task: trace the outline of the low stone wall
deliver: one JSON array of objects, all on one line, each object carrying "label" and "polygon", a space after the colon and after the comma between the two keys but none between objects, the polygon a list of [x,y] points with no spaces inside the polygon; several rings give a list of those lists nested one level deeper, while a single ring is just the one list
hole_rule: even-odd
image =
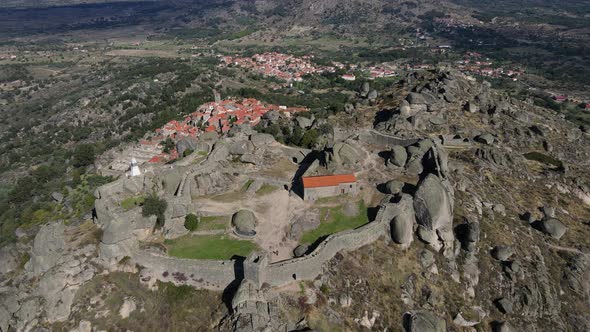
[{"label": "low stone wall", "polygon": [[405,138],[400,138],[380,133],[374,130],[369,130],[371,131],[364,132],[360,135],[360,139],[364,142],[370,144],[389,147],[396,146],[403,146],[405,147],[413,144],[419,141],[419,139]]},{"label": "low stone wall", "polygon": [[156,280],[164,282],[171,282],[177,285],[188,285],[203,289],[219,290],[223,290],[235,280],[239,280],[243,278],[243,270],[241,262],[233,260],[199,260],[175,258],[144,250],[140,250],[132,255],[133,261],[142,267],[141,274],[142,281],[150,283]]}]

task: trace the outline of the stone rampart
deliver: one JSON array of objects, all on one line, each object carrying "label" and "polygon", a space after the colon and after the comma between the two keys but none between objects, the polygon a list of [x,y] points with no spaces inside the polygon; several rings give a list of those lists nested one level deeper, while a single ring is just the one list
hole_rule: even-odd
[{"label": "stone rampart", "polygon": [[243,278],[243,269],[240,261],[232,260],[199,260],[175,258],[152,252],[145,250],[140,250],[132,255],[133,261],[141,266],[141,276],[143,281],[153,281],[158,280],[164,282],[171,282],[177,285],[189,285],[198,288],[216,290],[223,290],[235,280],[239,280]]},{"label": "stone rampart", "polygon": [[335,256],[339,252],[354,250],[374,242],[380,237],[388,233],[387,223],[383,222],[373,222],[354,230],[345,231],[332,235],[327,238],[310,254],[302,257],[274,263],[269,265],[265,274],[267,277],[265,282],[273,286],[279,286],[297,280],[312,280],[322,273],[324,264]]},{"label": "stone rampart", "polygon": [[393,216],[400,212],[396,204],[382,204],[374,221],[356,229],[345,231],[328,236],[313,252],[305,256],[284,261],[269,264],[265,275],[270,277],[264,281],[276,287],[296,280],[313,280],[322,273],[323,265],[334,257],[338,252],[351,251],[374,242],[382,236],[389,236],[390,226],[390,222]]}]

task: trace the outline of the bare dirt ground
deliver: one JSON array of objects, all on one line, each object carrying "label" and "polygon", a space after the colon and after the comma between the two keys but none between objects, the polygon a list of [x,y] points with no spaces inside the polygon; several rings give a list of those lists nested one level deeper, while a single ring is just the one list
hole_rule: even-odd
[{"label": "bare dirt ground", "polygon": [[298,244],[296,241],[286,239],[286,232],[291,223],[292,217],[308,208],[308,204],[298,197],[289,195],[287,191],[279,189],[271,193],[264,195],[241,195],[235,200],[230,202],[226,202],[210,199],[196,199],[195,202],[200,208],[203,211],[214,214],[227,215],[229,211],[232,214],[242,209],[247,209],[254,212],[258,220],[257,233],[254,240],[261,249],[269,253],[271,262],[279,261],[291,258],[293,250]]}]

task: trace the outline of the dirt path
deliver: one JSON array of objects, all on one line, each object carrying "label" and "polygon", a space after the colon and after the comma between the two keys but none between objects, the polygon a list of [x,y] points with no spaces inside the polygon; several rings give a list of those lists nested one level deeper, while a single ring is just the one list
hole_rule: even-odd
[{"label": "dirt path", "polygon": [[242,194],[238,200],[231,202],[226,202],[216,201],[212,199],[199,199],[195,201],[200,210],[206,211],[209,213],[223,215],[230,215],[242,209],[247,209],[253,211],[256,215],[258,219],[257,234],[254,240],[261,248],[269,253],[269,259],[273,262],[291,258],[293,250],[299,243],[286,239],[286,231],[291,222],[292,216],[301,211],[307,208],[306,203],[297,197],[291,197],[287,191],[279,189],[271,193],[262,196]]}]

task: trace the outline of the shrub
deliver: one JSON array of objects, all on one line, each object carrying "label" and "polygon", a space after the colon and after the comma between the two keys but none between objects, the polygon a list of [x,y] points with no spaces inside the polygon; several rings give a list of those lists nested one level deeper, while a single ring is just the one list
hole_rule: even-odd
[{"label": "shrub", "polygon": [[87,166],[94,163],[95,155],[95,147],[91,144],[82,144],[77,146],[74,152],[73,158],[73,163],[75,167],[82,167]]},{"label": "shrub", "polygon": [[145,198],[142,208],[142,215],[145,217],[151,216],[153,215],[157,217],[156,226],[162,227],[165,223],[165,219],[164,214],[167,208],[167,202],[163,199],[161,199],[154,194]]},{"label": "shrub", "polygon": [[319,135],[316,129],[311,129],[307,131],[306,131],[301,140],[300,145],[301,146],[307,148],[311,148],[318,143],[317,142]]},{"label": "shrub", "polygon": [[173,140],[172,139],[168,137],[168,138],[160,143],[163,147],[163,152],[168,153],[174,149],[175,148],[175,144]]},{"label": "shrub", "polygon": [[184,227],[190,231],[195,231],[198,227],[199,223],[199,219],[196,215],[191,213],[186,216],[185,219]]},{"label": "shrub", "polygon": [[194,152],[192,149],[186,149],[183,153],[183,157],[186,157],[190,155]]}]

